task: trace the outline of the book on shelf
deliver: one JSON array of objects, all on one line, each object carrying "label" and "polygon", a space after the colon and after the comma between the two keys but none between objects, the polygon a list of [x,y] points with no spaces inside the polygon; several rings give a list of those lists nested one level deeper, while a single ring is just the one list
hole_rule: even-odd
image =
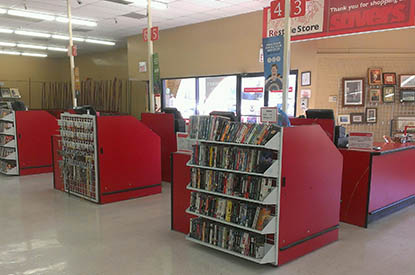
[{"label": "book on shelf", "polygon": [[193,146],[192,163],[196,165],[227,169],[246,172],[263,173],[271,166],[274,161],[278,159],[278,152],[265,149],[242,148],[233,146],[221,145],[198,144]]},{"label": "book on shelf", "polygon": [[191,182],[190,186],[194,188],[223,194],[243,198],[262,201],[270,194],[273,188],[277,186],[277,179],[266,178],[248,175],[235,174],[233,173],[195,168],[191,168]]},{"label": "book on shelf", "polygon": [[192,238],[214,246],[240,254],[258,259],[264,258],[265,252],[265,236],[237,229],[201,218],[195,218],[190,220],[190,231],[189,236]]},{"label": "book on shelf", "polygon": [[280,131],[280,127],[273,124],[258,124],[235,122],[229,120],[229,118],[218,116],[192,116],[190,118],[189,135],[191,139],[207,140],[214,141],[237,143],[255,145],[265,145],[276,134]]},{"label": "book on shelf", "polygon": [[3,146],[14,140],[14,136],[8,135],[0,135],[0,146]]},{"label": "book on shelf", "polygon": [[272,218],[272,212],[270,208],[249,203],[228,199],[218,197],[197,192],[191,192],[191,204],[189,210],[194,213],[210,217],[232,223],[241,226],[262,231]]}]

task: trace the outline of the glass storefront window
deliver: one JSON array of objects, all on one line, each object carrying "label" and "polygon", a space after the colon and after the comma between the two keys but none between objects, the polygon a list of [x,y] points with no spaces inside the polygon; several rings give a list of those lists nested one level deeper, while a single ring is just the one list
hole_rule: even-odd
[{"label": "glass storefront window", "polygon": [[182,79],[164,80],[164,103],[165,107],[173,107],[178,109],[181,113],[184,118],[188,118],[195,114],[196,106],[196,78],[185,78],[187,79]]},{"label": "glass storefront window", "polygon": [[236,115],[236,104],[237,76],[225,76],[223,77],[215,77],[199,78],[199,100],[197,109],[199,115],[209,115],[210,112],[215,111],[223,111],[234,112]]},{"label": "glass storefront window", "polygon": [[258,77],[242,77],[241,94],[241,118],[243,122],[250,122],[254,123],[259,122],[260,108],[264,106],[264,90],[265,78],[262,76]]}]

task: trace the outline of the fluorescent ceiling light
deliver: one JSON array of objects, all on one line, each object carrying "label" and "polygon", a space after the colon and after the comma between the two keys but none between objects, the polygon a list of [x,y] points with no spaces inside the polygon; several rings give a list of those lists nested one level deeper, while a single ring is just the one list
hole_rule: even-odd
[{"label": "fluorescent ceiling light", "polygon": [[0,8],[0,14],[6,14],[7,12],[7,10],[3,9]]},{"label": "fluorescent ceiling light", "polygon": [[13,33],[13,30],[0,28],[0,33],[9,33],[7,34]]},{"label": "fluorescent ceiling light", "polygon": [[20,55],[21,53],[20,52],[10,51],[0,51],[0,54],[15,55]]},{"label": "fluorescent ceiling light", "polygon": [[[68,36],[60,35],[52,35],[52,38],[60,40],[69,40],[69,37]],[[85,39],[77,37],[73,37],[72,39],[74,40],[72,41],[83,42],[85,41]]]},{"label": "fluorescent ceiling light", "polygon": [[[71,18],[73,19],[71,20],[73,25],[79,25],[91,27],[96,27],[97,25],[97,23],[93,21],[78,19]],[[62,23],[67,23],[69,22],[68,18],[64,17],[58,17],[57,16],[56,21]]]},{"label": "fluorescent ceiling light", "polygon": [[0,42],[0,46],[10,47],[14,47],[17,45],[15,43],[5,42]]},{"label": "fluorescent ceiling light", "polygon": [[51,36],[50,34],[34,32],[30,31],[15,31],[15,34],[27,36],[41,37],[46,38],[50,38]]},{"label": "fluorescent ceiling light", "polygon": [[18,10],[8,10],[7,12],[9,15],[23,17],[37,19],[49,21],[51,21],[55,20],[55,18],[54,16],[40,13],[30,12]]},{"label": "fluorescent ceiling light", "polygon": [[34,45],[26,44],[17,44],[17,47],[22,48],[38,49],[42,50],[46,50],[48,48],[45,46]]},{"label": "fluorescent ceiling light", "polygon": [[47,54],[31,53],[22,53],[23,56],[39,57],[47,57]]},{"label": "fluorescent ceiling light", "polygon": [[[123,0],[126,2],[131,3],[131,5],[141,6],[146,8],[148,3],[147,0]],[[151,3],[151,7],[155,9],[167,9],[168,7],[167,3],[158,2],[156,1],[152,1]]]},{"label": "fluorescent ceiling light", "polygon": [[86,39],[85,41],[88,43],[99,44],[113,46],[115,45],[115,42],[107,41],[98,40],[92,39]]},{"label": "fluorescent ceiling light", "polygon": [[65,48],[51,47],[47,47],[47,50],[52,51],[67,52],[68,50],[69,49]]}]

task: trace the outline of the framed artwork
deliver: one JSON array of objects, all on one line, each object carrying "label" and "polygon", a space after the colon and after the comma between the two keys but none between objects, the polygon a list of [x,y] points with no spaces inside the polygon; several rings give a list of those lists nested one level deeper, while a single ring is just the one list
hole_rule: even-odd
[{"label": "framed artwork", "polygon": [[402,74],[400,75],[399,76],[399,87],[402,89],[414,89],[415,87],[415,74]]},{"label": "framed artwork", "polygon": [[302,72],[301,75],[301,86],[310,86],[311,84],[311,72],[309,71],[305,72]]},{"label": "framed artwork", "polygon": [[400,93],[400,101],[403,102],[415,102],[415,91],[413,90],[401,90]]},{"label": "framed artwork", "polygon": [[351,113],[350,116],[351,124],[362,124],[364,122],[364,118],[365,114],[363,113]]},{"label": "framed artwork", "polygon": [[364,106],[364,100],[365,96],[364,87],[364,78],[344,78],[343,81],[343,106],[346,107]]},{"label": "framed artwork", "polygon": [[377,123],[377,108],[366,108],[366,122],[369,123]]},{"label": "framed artwork", "polygon": [[386,85],[396,85],[396,73],[383,73],[383,84]]},{"label": "framed artwork", "polygon": [[369,90],[369,99],[371,103],[379,103],[381,102],[382,94],[382,90],[379,88],[373,88]]},{"label": "framed artwork", "polygon": [[338,115],[338,123],[341,125],[346,125],[350,124],[350,115]]},{"label": "framed artwork", "polygon": [[383,89],[383,102],[386,103],[391,103],[395,102],[395,86],[384,86]]},{"label": "framed artwork", "polygon": [[382,85],[382,69],[380,68],[370,68],[368,71],[368,79],[369,85],[373,85],[374,86],[378,85]]}]

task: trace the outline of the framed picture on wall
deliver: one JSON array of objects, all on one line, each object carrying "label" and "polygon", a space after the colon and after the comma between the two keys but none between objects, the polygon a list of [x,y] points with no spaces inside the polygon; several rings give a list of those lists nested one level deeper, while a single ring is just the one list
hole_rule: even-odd
[{"label": "framed picture on wall", "polygon": [[377,108],[366,108],[366,122],[369,123],[377,123]]},{"label": "framed picture on wall", "polygon": [[386,85],[396,85],[396,73],[383,73],[383,84]]},{"label": "framed picture on wall", "polygon": [[378,85],[382,85],[382,69],[380,68],[370,68],[368,71],[368,81],[369,85],[377,86]]},{"label": "framed picture on wall", "polygon": [[364,118],[365,114],[363,113],[351,113],[350,116],[351,124],[362,124],[364,122]]},{"label": "framed picture on wall", "polygon": [[350,115],[338,115],[338,124],[341,125],[346,125],[350,124]]},{"label": "framed picture on wall", "polygon": [[382,90],[379,88],[373,88],[369,90],[369,99],[370,103],[380,103],[381,101],[382,94]]},{"label": "framed picture on wall", "polygon": [[383,89],[383,102],[386,103],[391,103],[395,102],[395,86],[384,86]]},{"label": "framed picture on wall", "polygon": [[311,72],[309,71],[305,72],[302,72],[301,75],[301,86],[310,86],[311,84]]},{"label": "framed picture on wall", "polygon": [[364,78],[344,78],[343,81],[343,106],[345,107],[349,107],[364,106],[365,91],[364,88]]},{"label": "framed picture on wall", "polygon": [[415,91],[411,90],[401,90],[400,93],[400,101],[403,102],[415,102]]},{"label": "framed picture on wall", "polygon": [[402,89],[414,89],[415,87],[415,74],[402,74],[400,75],[399,76],[399,87]]}]

